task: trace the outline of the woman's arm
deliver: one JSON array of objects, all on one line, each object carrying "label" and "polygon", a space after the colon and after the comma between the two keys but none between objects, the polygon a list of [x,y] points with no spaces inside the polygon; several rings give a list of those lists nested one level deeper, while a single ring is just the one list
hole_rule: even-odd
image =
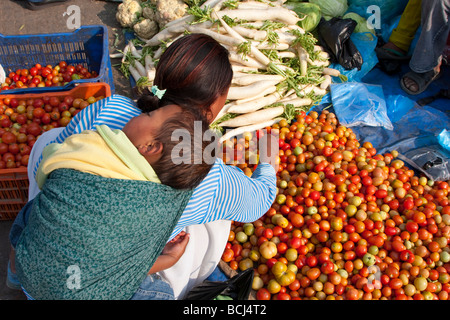
[{"label": "woman's arm", "polygon": [[239,172],[225,175],[225,178],[230,180],[223,185],[232,183],[235,185],[227,191],[223,187],[220,193],[227,195],[231,201],[223,209],[225,219],[240,222],[251,222],[255,221],[265,214],[270,208],[275,200],[277,191],[276,182],[276,174],[272,165],[268,163],[259,163],[257,167],[254,171],[251,177],[247,177],[239,168],[232,168]]},{"label": "woman's arm", "polygon": [[241,169],[235,166],[226,165],[219,157],[210,172],[204,180],[196,189],[177,225],[172,235],[172,237],[189,225],[206,223],[219,220],[224,220],[244,222],[252,222],[257,220],[268,211],[275,200],[277,191],[276,182],[276,171],[278,167],[276,160],[278,156],[278,144],[272,139],[268,143],[272,143],[267,150],[262,152],[261,160],[251,177],[246,176]]},{"label": "woman's arm", "polygon": [[226,172],[229,170],[224,170],[222,185],[219,190],[231,200],[224,210],[226,219],[242,222],[252,222],[258,219],[269,210],[275,199],[277,190],[276,183],[276,173],[278,169],[277,159],[279,154],[278,136],[270,134],[265,134],[259,139],[258,146],[260,162],[250,178],[245,175],[240,169],[233,168],[241,172],[236,173]]}]

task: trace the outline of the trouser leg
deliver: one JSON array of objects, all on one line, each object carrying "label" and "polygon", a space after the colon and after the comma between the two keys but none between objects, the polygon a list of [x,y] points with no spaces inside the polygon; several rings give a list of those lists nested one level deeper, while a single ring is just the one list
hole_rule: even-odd
[{"label": "trouser leg", "polygon": [[439,65],[446,43],[450,28],[449,16],[450,12],[450,0],[427,0],[422,2],[422,30],[410,62],[410,67],[412,71],[419,73],[430,71]]}]

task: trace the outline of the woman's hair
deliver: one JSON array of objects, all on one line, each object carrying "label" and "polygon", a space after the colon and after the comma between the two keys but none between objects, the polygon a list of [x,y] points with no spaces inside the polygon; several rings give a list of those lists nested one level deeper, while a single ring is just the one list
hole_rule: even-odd
[{"label": "woman's hair", "polygon": [[203,34],[190,34],[180,38],[172,43],[165,51],[157,64],[154,84],[161,90],[167,90],[161,100],[151,93],[145,94],[138,100],[137,105],[143,112],[148,112],[170,104],[202,110],[202,115],[206,118],[211,111],[210,107],[215,100],[226,92],[231,84],[233,73],[229,59],[229,51],[211,37]]},{"label": "woman's hair", "polygon": [[[211,157],[204,157],[204,150],[211,142],[203,139],[203,134],[210,126],[202,119],[203,117],[200,112],[190,108],[185,110],[184,107],[182,112],[166,120],[159,131],[153,139],[162,143],[163,149],[160,160],[156,161],[152,166],[155,172],[162,183],[176,189],[194,189],[206,177],[214,163],[216,154],[211,154]],[[196,130],[199,131],[201,137],[196,139]]]}]

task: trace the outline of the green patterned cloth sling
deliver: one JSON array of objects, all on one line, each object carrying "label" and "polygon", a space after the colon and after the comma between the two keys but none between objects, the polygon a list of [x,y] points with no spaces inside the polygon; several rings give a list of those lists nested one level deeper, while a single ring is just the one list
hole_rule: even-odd
[{"label": "green patterned cloth sling", "polygon": [[[19,279],[23,287],[33,299],[82,299],[110,300],[129,299],[134,294],[164,247],[192,194],[193,190],[177,190],[156,182],[137,180],[108,178],[71,169],[59,168],[49,174],[41,191],[35,199],[29,219],[16,247],[16,266]],[[106,128],[98,128],[100,133],[112,150],[130,167],[146,176],[151,177],[152,170],[146,169],[142,160],[141,167],[137,167],[139,154],[132,154],[134,147],[128,148],[127,141],[119,131],[111,131]],[[83,144],[78,144],[75,149],[83,149]]]},{"label": "green patterned cloth sling", "polygon": [[59,169],[51,173],[44,188],[34,201],[32,214],[16,248],[17,272],[22,285],[34,299],[82,299],[107,299],[112,300],[129,299],[138,288],[163,248],[190,198],[192,191],[179,191],[159,183],[105,178],[69,169]]}]

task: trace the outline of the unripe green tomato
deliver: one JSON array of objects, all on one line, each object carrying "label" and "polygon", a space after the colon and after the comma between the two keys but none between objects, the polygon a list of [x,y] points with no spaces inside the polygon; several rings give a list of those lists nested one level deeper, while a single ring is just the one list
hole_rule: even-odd
[{"label": "unripe green tomato", "polygon": [[374,256],[378,254],[379,250],[379,248],[377,246],[373,245],[369,247],[368,252],[373,255],[374,255]]},{"label": "unripe green tomato", "polygon": [[295,156],[299,156],[298,155],[303,153],[303,149],[299,146],[298,146],[296,147],[295,147],[293,152]]},{"label": "unripe green tomato", "polygon": [[243,226],[244,233],[248,236],[251,236],[254,232],[255,229],[253,224],[251,223],[245,223]]},{"label": "unripe green tomato", "polygon": [[307,208],[307,213],[310,215],[316,214],[318,211],[317,207],[315,206],[311,206]]},{"label": "unripe green tomato", "polygon": [[351,204],[357,207],[361,205],[362,201],[362,199],[358,196],[352,196],[349,200],[349,204]]},{"label": "unripe green tomato", "polygon": [[287,181],[283,180],[282,179],[279,183],[279,187],[283,189],[286,189],[288,184]]},{"label": "unripe green tomato", "polygon": [[286,196],[283,194],[279,194],[278,196],[277,194],[276,201],[277,203],[281,205],[285,203],[286,201]]},{"label": "unripe green tomato", "polygon": [[288,261],[292,262],[296,260],[298,256],[298,254],[297,250],[293,248],[288,248],[285,253],[285,257]]},{"label": "unripe green tomato", "polygon": [[440,254],[440,261],[444,262],[445,263],[449,262],[450,260],[450,254],[448,252],[444,251],[443,250]]},{"label": "unripe green tomato", "polygon": [[376,259],[374,255],[370,253],[366,253],[363,257],[363,261],[365,265],[370,266],[374,265],[376,261]]},{"label": "unripe green tomato", "polygon": [[424,291],[427,287],[428,283],[425,277],[421,277],[421,276],[414,279],[414,285],[418,291]]},{"label": "unripe green tomato", "polygon": [[252,285],[252,289],[257,291],[257,290],[261,289],[264,285],[264,283],[263,281],[259,276],[255,276],[253,279]]},{"label": "unripe green tomato", "polygon": [[260,260],[261,255],[259,251],[255,249],[252,249],[249,254],[249,256],[248,256],[251,260],[256,262]]},{"label": "unripe green tomato", "polygon": [[240,231],[236,233],[235,237],[237,241],[241,243],[245,243],[248,239],[248,237],[246,233],[242,231]]},{"label": "unripe green tomato", "polygon": [[242,259],[239,263],[239,269],[242,271],[247,270],[245,269],[253,268],[253,261],[249,258],[244,258],[246,259]]}]

